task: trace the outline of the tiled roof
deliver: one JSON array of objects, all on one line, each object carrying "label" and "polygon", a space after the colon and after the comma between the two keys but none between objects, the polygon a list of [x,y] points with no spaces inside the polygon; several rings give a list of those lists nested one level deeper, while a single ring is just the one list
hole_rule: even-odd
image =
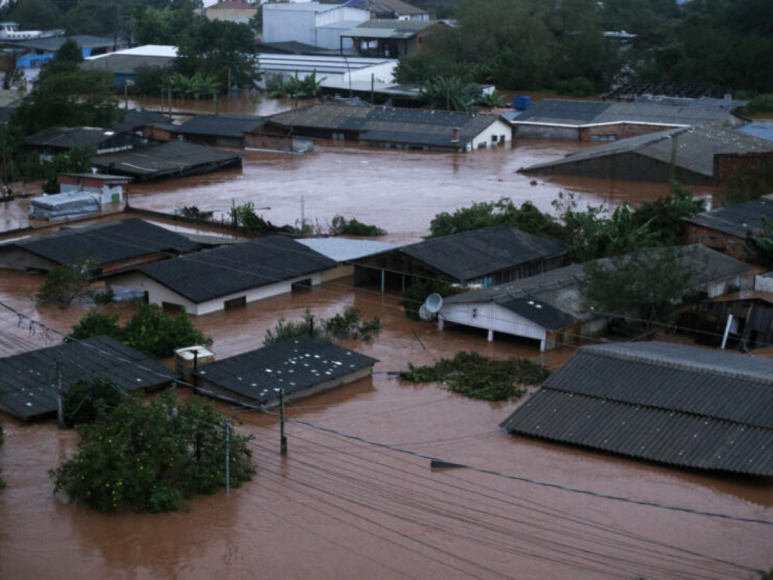
[{"label": "tiled roof", "polygon": [[679,466],[769,476],[773,475],[773,418],[769,411],[773,406],[773,361],[688,346],[655,342],[607,344],[583,347],[544,384],[542,388],[501,424],[510,431]]},{"label": "tiled roof", "polygon": [[761,232],[763,227],[763,218],[773,222],[773,196],[764,196],[757,199],[731,206],[718,208],[682,219],[686,222],[717,231],[726,233],[738,237],[745,238],[749,231],[757,233]]}]

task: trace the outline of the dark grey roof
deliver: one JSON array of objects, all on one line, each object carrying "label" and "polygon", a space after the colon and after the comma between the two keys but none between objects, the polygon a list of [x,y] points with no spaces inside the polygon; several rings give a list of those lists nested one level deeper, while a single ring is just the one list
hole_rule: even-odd
[{"label": "dark grey roof", "polygon": [[[480,304],[493,302],[510,309],[549,330],[557,330],[577,320],[592,318],[596,315],[585,307],[583,296],[579,288],[579,282],[585,275],[585,265],[574,264],[497,286],[457,294],[444,299],[444,304]],[[677,247],[680,261],[694,272],[696,290],[710,283],[727,279],[748,271],[750,267],[743,262],[699,244]],[[600,259],[597,263],[609,267],[614,263],[609,259]],[[505,305],[512,305],[517,299],[516,310]],[[537,309],[535,304],[541,304],[543,308]],[[533,300],[534,306],[528,303]]]},{"label": "dark grey roof", "polygon": [[260,117],[249,115],[196,115],[176,129],[177,133],[185,135],[200,135],[230,137],[236,137],[240,138],[253,131],[264,123],[264,117]]},{"label": "dark grey roof", "polygon": [[148,222],[135,218],[119,221],[102,223],[89,226],[65,228],[53,233],[32,236],[15,242],[3,244],[0,248],[15,246],[60,264],[70,264],[82,258],[93,258],[101,265],[109,264],[160,252],[190,252],[198,249],[199,245],[179,234]]},{"label": "dark grey roof", "polygon": [[[359,132],[362,140],[378,142],[392,142],[463,147],[500,118],[495,115],[412,109],[365,106],[354,106],[328,104],[312,106],[275,115],[266,119],[284,126],[317,129],[330,129]],[[452,141],[454,127],[460,128],[459,142]]]},{"label": "dark grey roof", "polygon": [[736,107],[727,106],[721,107],[715,104],[711,106],[701,100],[691,100],[678,106],[670,101],[656,101],[629,103],[551,99],[543,99],[514,119],[513,123],[517,125],[522,123],[573,126],[587,126],[626,122],[646,124],[656,124],[677,127],[714,123],[729,125],[740,124],[743,120],[732,113]]},{"label": "dark grey roof", "polygon": [[95,147],[114,138],[116,131],[109,129],[86,127],[51,127],[42,130],[27,138],[24,143],[30,146],[59,148],[64,149],[70,149],[79,147],[90,146]]},{"label": "dark grey roof", "polygon": [[87,70],[107,72],[122,75],[136,75],[141,67],[149,67],[164,68],[172,65],[176,58],[167,56],[128,54],[124,54],[116,53],[102,56],[99,58],[85,60],[79,64],[80,68]]},{"label": "dark grey roof", "polygon": [[763,227],[763,218],[773,222],[773,198],[769,196],[764,196],[751,201],[727,207],[722,207],[682,219],[689,223],[742,238],[745,238],[749,231],[757,233],[761,232]]},{"label": "dark grey roof", "polygon": [[197,372],[199,376],[223,388],[253,399],[260,404],[268,403],[278,398],[279,389],[284,389],[287,395],[311,388],[321,383],[345,377],[362,369],[373,366],[377,360],[321,339],[306,337],[298,337],[206,365]]},{"label": "dark grey roof", "polygon": [[111,37],[101,37],[89,35],[74,35],[32,39],[15,42],[8,41],[4,41],[5,44],[9,44],[30,50],[45,52],[56,52],[67,40],[72,39],[83,49],[94,48],[112,48],[115,44],[115,39]]},{"label": "dark grey roof", "polygon": [[98,156],[92,159],[92,165],[105,172],[126,175],[144,180],[192,174],[239,164],[242,158],[239,154],[209,147],[178,141],[172,141],[162,144],[134,150]]},{"label": "dark grey roof", "polygon": [[559,160],[527,167],[521,171],[537,173],[558,166],[564,166],[604,157],[611,157],[623,154],[635,154],[671,165],[673,148],[673,138],[677,139],[676,166],[712,179],[714,175],[714,155],[721,154],[746,153],[773,151],[773,143],[714,125],[705,125],[690,128],[671,129],[629,138],[596,147],[581,150],[570,154]]},{"label": "dark grey roof", "polygon": [[406,20],[384,19],[372,19],[364,22],[352,29],[343,33],[341,37],[358,38],[406,39],[411,38],[435,25],[446,26],[438,21]]},{"label": "dark grey roof", "polygon": [[570,247],[563,242],[548,236],[539,236],[527,233],[510,226],[492,226],[458,234],[431,239],[403,247],[399,250],[411,257],[424,263],[456,280],[469,281],[500,271],[510,269],[529,262],[546,259],[568,253]]},{"label": "dark grey roof", "polygon": [[337,266],[336,262],[310,249],[287,236],[279,235],[260,239],[148,265],[139,270],[146,275],[175,292],[195,303],[199,303],[230,294],[259,287],[313,273]]},{"label": "dark grey roof", "polygon": [[124,118],[114,124],[111,129],[116,132],[129,132],[134,131],[142,127],[146,126],[171,123],[172,119],[168,116],[159,112],[141,108],[139,109],[133,109],[125,111]]},{"label": "dark grey roof", "polygon": [[736,130],[748,135],[758,138],[773,141],[773,123],[761,122],[751,122],[744,125],[737,127]]},{"label": "dark grey roof", "polygon": [[545,383],[541,389],[501,424],[511,431],[680,466],[769,476],[773,474],[773,380],[773,361],[690,346],[653,342],[641,343],[621,343],[583,347]]},{"label": "dark grey roof", "polygon": [[340,56],[340,51],[337,49],[326,49],[296,41],[282,41],[278,42],[266,43],[262,42],[256,43],[257,51],[263,54],[285,54],[308,55],[331,55]]},{"label": "dark grey roof", "polygon": [[64,385],[68,386],[82,379],[89,379],[97,377],[110,379],[125,392],[164,385],[177,378],[176,373],[139,352],[109,337],[100,336],[42,349],[0,359],[0,408],[15,416],[26,420],[54,413],[57,409],[56,390],[56,362],[60,360]]}]

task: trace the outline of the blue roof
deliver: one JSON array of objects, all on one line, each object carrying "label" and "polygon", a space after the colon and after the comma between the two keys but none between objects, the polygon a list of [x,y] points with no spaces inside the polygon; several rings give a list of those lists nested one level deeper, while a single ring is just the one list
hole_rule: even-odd
[{"label": "blue roof", "polygon": [[751,122],[736,128],[736,130],[751,136],[771,141],[773,141],[773,123],[755,122]]}]

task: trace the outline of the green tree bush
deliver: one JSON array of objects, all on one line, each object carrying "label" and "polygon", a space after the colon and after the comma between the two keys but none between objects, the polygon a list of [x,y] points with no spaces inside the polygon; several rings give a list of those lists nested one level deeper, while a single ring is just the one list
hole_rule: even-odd
[{"label": "green tree bush", "polygon": [[43,171],[45,179],[42,187],[45,193],[54,194],[60,192],[60,186],[57,180],[59,174],[64,173],[91,173],[91,159],[96,153],[95,148],[88,146],[75,148],[65,153],[58,154],[54,156],[51,162],[45,165]]},{"label": "green tree bush", "polygon": [[692,216],[706,210],[706,203],[704,199],[695,198],[690,190],[682,186],[677,182],[673,182],[673,191],[672,195],[660,198],[654,201],[645,202],[636,207],[634,214],[634,219],[637,225],[642,226],[647,225],[653,234],[656,245],[678,245],[683,238],[684,230],[684,223],[683,218]]},{"label": "green tree bush", "polygon": [[90,287],[93,282],[92,273],[99,265],[94,259],[86,259],[76,260],[73,264],[59,266],[52,269],[46,274],[43,284],[34,297],[39,304],[49,304],[63,308],[78,300],[84,299],[91,296]]},{"label": "green tree bush", "polygon": [[763,216],[762,219],[763,230],[759,233],[748,230],[744,248],[744,257],[749,260],[764,267],[769,270],[773,268],[773,223]]},{"label": "green tree bush", "polygon": [[440,237],[497,225],[509,225],[517,227],[524,231],[537,234],[544,233],[555,235],[559,233],[560,227],[552,218],[541,212],[530,202],[525,202],[519,207],[509,198],[502,198],[495,202],[474,202],[471,206],[459,209],[452,213],[444,212],[436,215],[430,222],[430,238]]},{"label": "green tree bush", "polygon": [[[4,424],[0,423],[0,444],[1,446],[4,442],[4,438],[3,425]],[[1,477],[0,479],[0,490],[1,490],[5,487],[5,483]]]},{"label": "green tree bush", "polygon": [[337,215],[332,218],[329,229],[329,234],[333,236],[346,235],[365,237],[374,237],[386,235],[386,231],[374,225],[370,225],[360,222],[354,218],[348,220],[341,215]]},{"label": "green tree bush", "polygon": [[[81,438],[76,456],[49,472],[57,492],[64,491],[72,498],[100,511],[117,512],[125,508],[156,513],[181,509],[197,494],[213,494],[225,484],[225,435],[222,416],[210,406],[197,399],[182,404],[173,393],[167,392],[147,404],[135,397],[125,397],[118,407],[92,424],[82,424],[76,427]],[[230,486],[237,487],[250,480],[255,472],[248,443],[253,438],[232,432],[230,439]]]},{"label": "green tree bush", "polygon": [[440,280],[416,279],[404,290],[402,291],[400,304],[408,318],[416,321],[421,320],[419,314],[420,307],[426,300],[428,296],[434,293],[440,294],[443,298],[454,294],[455,290],[450,283]]},{"label": "green tree bush", "polygon": [[338,314],[328,319],[315,319],[309,308],[305,310],[301,321],[297,322],[287,321],[284,317],[280,318],[274,329],[268,329],[263,342],[265,347],[275,343],[303,336],[311,336],[331,341],[350,339],[360,340],[367,342],[373,339],[373,333],[380,331],[382,327],[380,319],[376,317],[369,321],[363,321],[361,310],[351,307],[345,310],[343,314]]},{"label": "green tree bush", "polygon": [[65,420],[69,428],[82,424],[92,424],[109,413],[120,404],[127,395],[117,386],[108,379],[100,378],[87,379],[71,384],[64,395],[64,408]]},{"label": "green tree bush", "polygon": [[433,109],[464,112],[471,111],[476,100],[476,86],[465,82],[458,77],[450,77],[436,76],[426,80],[421,90],[421,96],[428,106]]},{"label": "green tree bush", "polygon": [[409,363],[409,369],[400,373],[399,378],[413,382],[432,382],[441,383],[452,391],[474,399],[493,401],[507,400],[520,397],[525,391],[524,387],[542,384],[550,375],[548,369],[542,365],[523,358],[514,358],[503,360],[492,359],[473,352],[458,352],[453,359],[442,359],[432,366],[416,367]]}]

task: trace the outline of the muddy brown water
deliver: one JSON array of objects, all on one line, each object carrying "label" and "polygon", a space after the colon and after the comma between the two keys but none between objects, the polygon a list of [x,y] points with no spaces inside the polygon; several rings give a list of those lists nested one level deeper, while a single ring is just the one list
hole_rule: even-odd
[{"label": "muddy brown water", "polygon": [[[773,567],[773,534],[770,527],[632,505],[470,471],[430,469],[428,461],[295,424],[288,425],[290,456],[281,460],[276,418],[218,403],[218,409],[244,421],[237,429],[255,436],[253,449],[258,475],[241,489],[193,500],[189,512],[155,515],[127,513],[106,516],[54,496],[47,472],[76,451],[77,435],[58,431],[52,420],[28,425],[3,415],[7,440],[0,448],[0,469],[8,486],[0,495],[0,579],[55,578],[103,578],[430,579],[754,578],[753,569]],[[322,318],[356,305],[367,318],[379,315],[385,327],[372,343],[346,343],[379,360],[374,377],[290,405],[288,413],[300,420],[438,458],[579,489],[748,518],[773,520],[773,486],[770,482],[681,470],[505,434],[497,426],[519,404],[471,401],[446,391],[442,385],[404,383],[388,373],[470,349],[495,357],[522,356],[541,360],[554,370],[576,351],[573,344],[540,356],[534,343],[514,340],[487,341],[482,332],[452,330],[440,333],[431,325],[407,321],[395,296],[353,286],[344,278],[306,292],[256,302],[239,311],[221,312],[197,318],[196,325],[214,338],[214,351],[222,358],[256,348],[279,317],[298,320],[306,307]],[[185,204],[225,212],[232,200],[273,207],[264,215],[278,224],[300,219],[300,197],[304,196],[306,218],[322,222],[339,213],[387,228],[393,241],[412,241],[427,233],[428,222],[437,212],[506,195],[547,209],[558,191],[575,191],[583,201],[639,202],[667,193],[667,186],[596,181],[530,179],[513,172],[520,166],[554,158],[577,148],[577,144],[534,142],[466,155],[426,154],[345,147],[321,147],[304,158],[248,153],[242,170],[131,187],[132,204],[165,211]],[[90,306],[79,304],[65,310],[36,306],[31,298],[41,283],[39,276],[0,270],[0,300],[59,331],[67,331]],[[19,324],[16,316],[0,309],[0,356],[55,343],[58,337]],[[111,304],[105,311],[129,317],[132,306]]]}]

